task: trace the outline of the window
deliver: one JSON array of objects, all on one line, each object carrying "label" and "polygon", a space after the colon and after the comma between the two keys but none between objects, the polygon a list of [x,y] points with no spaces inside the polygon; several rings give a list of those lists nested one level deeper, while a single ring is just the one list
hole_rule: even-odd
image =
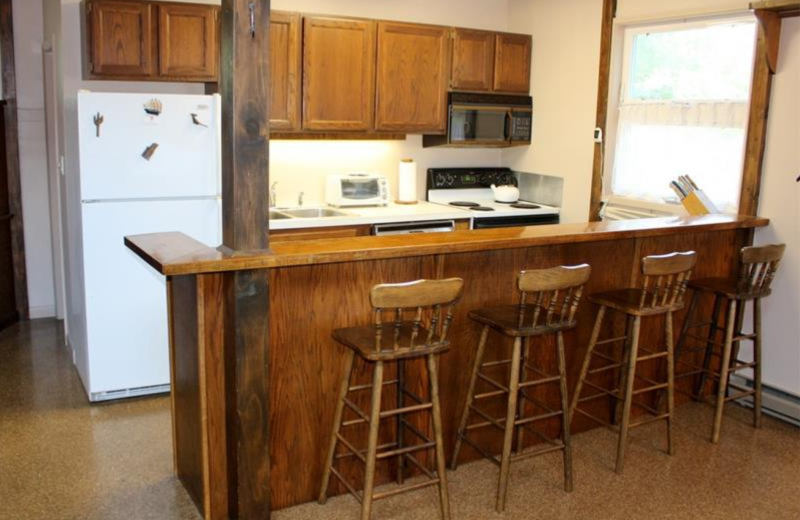
[{"label": "window", "polygon": [[605,187],[613,195],[653,202],[670,202],[677,198],[668,183],[681,175],[690,175],[722,212],[736,212],[738,208],[748,116],[755,36],[755,21],[750,18],[733,19],[633,28],[626,28],[617,125],[610,186]]}]

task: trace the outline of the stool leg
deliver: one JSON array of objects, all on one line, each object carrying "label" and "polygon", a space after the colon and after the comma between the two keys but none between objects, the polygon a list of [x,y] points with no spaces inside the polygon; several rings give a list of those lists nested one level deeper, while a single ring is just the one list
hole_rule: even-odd
[{"label": "stool leg", "polygon": [[[522,357],[520,365],[520,374],[519,381],[523,383],[526,379],[526,370],[525,366],[528,359],[530,351],[529,338],[524,338],[523,340]],[[524,426],[521,425],[516,428],[517,437],[516,442],[515,453],[519,453],[523,451],[524,447]],[[524,412],[526,403],[524,398],[521,395],[518,399],[517,410],[517,419],[520,420],[524,418]]]},{"label": "stool leg", "polygon": [[505,508],[506,497],[510,466],[513,436],[515,427],[515,420],[519,390],[519,381],[522,338],[515,338],[514,343],[511,363],[509,387],[509,393],[504,433],[504,437],[496,505],[496,511],[502,513]]},{"label": "stool leg", "polygon": [[716,339],[717,333],[719,329],[719,317],[722,310],[722,296],[715,296],[711,319],[711,324],[709,328],[703,362],[703,372],[700,373],[700,377],[695,388],[695,400],[700,401],[704,400],[707,375],[710,369],[713,350],[714,346],[712,342]]},{"label": "stool leg", "polygon": [[361,520],[368,520],[370,519],[373,496],[379,428],[384,365],[382,361],[376,361],[374,369],[372,387],[371,403],[369,421],[368,448],[367,446],[365,479],[362,500]]},{"label": "stool leg", "polygon": [[723,411],[727,388],[734,331],[736,324],[737,301],[733,298],[729,303],[726,326],[720,377],[717,396],[714,422],[712,432],[712,443],[716,444],[719,442]]},{"label": "stool leg", "polygon": [[754,371],[754,383],[755,387],[754,402],[754,428],[761,428],[762,396],[762,379],[761,360],[762,354],[761,331],[761,299],[757,297],[754,301],[753,317],[754,331],[755,335],[754,342],[754,360],[755,364]]},{"label": "stool leg", "polygon": [[471,374],[467,395],[461,419],[456,437],[456,441],[452,460],[450,466],[451,470],[457,470],[458,458],[462,444],[462,437],[467,435],[467,425],[469,417],[470,408],[474,400],[474,396],[478,375],[482,361],[488,336],[489,330],[489,326],[484,326],[481,334],[477,351]]},{"label": "stool leg", "polygon": [[637,363],[641,318],[640,316],[635,316],[632,329],[629,358],[625,380],[625,388],[622,417],[622,422],[620,426],[616,465],[616,473],[622,473],[624,466],[625,454],[630,420],[630,416]]},{"label": "stool leg", "polygon": [[668,413],[667,423],[668,451],[669,455],[674,455],[674,437],[673,433],[674,401],[674,379],[675,371],[673,341],[673,312],[668,312],[665,318],[665,330],[667,354],[667,415]]},{"label": "stool leg", "polygon": [[[631,349],[632,332],[634,316],[626,316],[626,334],[621,357],[621,366],[615,378],[614,391],[618,392],[622,395],[627,382],[626,372],[629,360]],[[617,425],[622,414],[623,400],[617,400],[614,404],[611,410],[611,424]]]},{"label": "stool leg", "polygon": [[587,350],[579,376],[570,407],[570,418],[575,417],[575,411],[577,407],[584,380],[586,377],[590,366],[592,353],[597,343],[606,309],[606,306],[600,306]]},{"label": "stool leg", "polygon": [[[695,318],[697,307],[701,295],[700,291],[694,290],[688,309],[683,322],[677,344],[674,349],[673,372],[673,377],[679,361],[682,355],[687,337],[688,331],[692,322]],[[660,392],[657,401],[655,409],[660,411],[664,401],[664,394]]]},{"label": "stool leg", "polygon": [[337,437],[341,429],[344,406],[345,406],[344,400],[347,395],[354,363],[355,354],[353,350],[347,349],[347,354],[345,370],[339,390],[331,436],[326,461],[318,502],[325,505],[332,466],[338,441]]},{"label": "stool leg", "polygon": [[[405,373],[405,364],[403,359],[397,360],[397,398],[396,400],[397,408],[400,409],[404,407]],[[404,449],[404,414],[399,414],[396,416],[397,448]],[[397,471],[396,480],[398,484],[403,484],[404,480],[405,460],[405,456],[402,455],[397,458]]]},{"label": "stool leg", "polygon": [[439,479],[439,489],[441,516],[443,520],[450,520],[450,515],[449,498],[447,484],[446,466],[443,439],[438,380],[438,373],[435,356],[431,353],[427,358],[431,399],[432,403],[432,416],[435,442],[436,446],[435,451],[437,471],[437,475]]},{"label": "stool leg", "polygon": [[564,341],[563,334],[560,330],[557,334],[558,367],[560,382],[560,391],[562,415],[562,434],[564,446],[563,461],[564,467],[565,491],[570,493],[573,489],[572,450],[570,428],[571,421],[567,388],[567,380]]},{"label": "stool leg", "polygon": [[745,308],[746,308],[746,301],[743,300],[737,303],[737,308],[734,332],[734,339],[732,343],[732,351],[729,366],[728,378],[726,392],[726,399],[730,393],[730,378],[734,372],[733,368],[737,363],[739,356],[741,341],[737,341],[735,338],[740,337],[743,332]]}]

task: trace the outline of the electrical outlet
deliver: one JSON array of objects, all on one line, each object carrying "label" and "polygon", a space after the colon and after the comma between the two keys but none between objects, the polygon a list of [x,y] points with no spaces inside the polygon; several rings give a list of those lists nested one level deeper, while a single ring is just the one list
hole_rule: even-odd
[{"label": "electrical outlet", "polygon": [[603,132],[602,128],[598,127],[594,129],[594,142],[597,143],[602,143],[603,141]]}]

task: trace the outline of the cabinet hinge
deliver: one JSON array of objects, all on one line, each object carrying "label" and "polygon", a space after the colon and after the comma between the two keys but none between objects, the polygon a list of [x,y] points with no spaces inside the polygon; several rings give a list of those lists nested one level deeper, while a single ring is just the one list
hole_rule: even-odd
[{"label": "cabinet hinge", "polygon": [[455,39],[456,35],[456,32],[454,28],[452,28],[450,29],[450,33],[449,35],[451,39]]}]

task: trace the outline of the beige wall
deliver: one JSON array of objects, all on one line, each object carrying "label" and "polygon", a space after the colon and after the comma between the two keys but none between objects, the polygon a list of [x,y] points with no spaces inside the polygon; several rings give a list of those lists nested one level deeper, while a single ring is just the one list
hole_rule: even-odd
[{"label": "beige wall", "polygon": [[759,214],[772,220],[769,228],[757,231],[756,244],[782,242],[788,245],[785,258],[773,284],[775,292],[763,302],[764,322],[763,326],[764,372],[765,382],[800,396],[800,300],[800,183],[795,180],[800,173],[800,85],[800,18],[790,18],[783,21],[778,72],[774,78]]},{"label": "beige wall", "polygon": [[562,213],[562,222],[587,221],[591,181],[594,144],[593,139],[597,94],[602,0],[509,0],[509,30],[533,33],[532,80],[532,93],[534,106],[533,141],[530,147],[503,151],[503,164],[519,170],[565,177],[564,207]]}]

